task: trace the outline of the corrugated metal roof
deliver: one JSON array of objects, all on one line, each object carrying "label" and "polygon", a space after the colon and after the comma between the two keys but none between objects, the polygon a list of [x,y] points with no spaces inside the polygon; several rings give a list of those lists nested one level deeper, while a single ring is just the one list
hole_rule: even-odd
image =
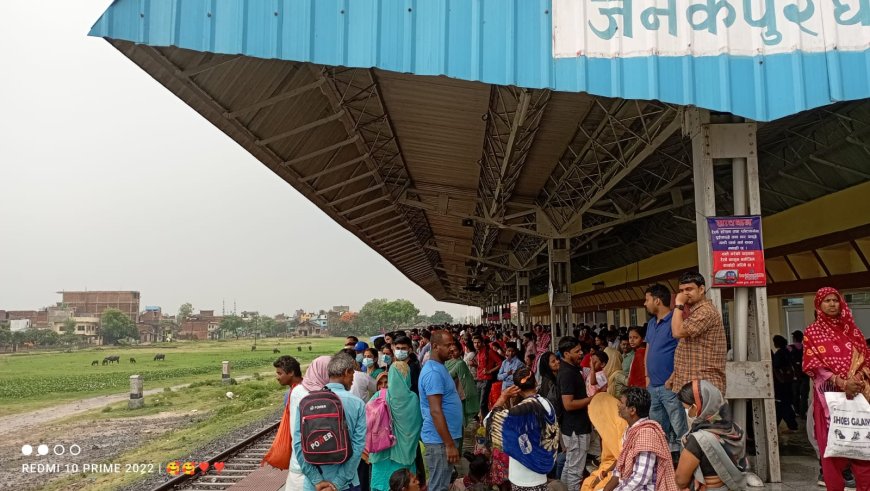
[{"label": "corrugated metal roof", "polygon": [[[537,262],[547,242],[536,230],[540,224],[561,228],[578,219],[584,228],[572,243],[572,275],[575,280],[685,244],[695,238],[694,211],[690,197],[691,159],[687,140],[678,131],[681,110],[671,104],[645,100],[612,99],[573,91],[530,90],[504,85],[478,83],[475,79],[557,85],[570,78],[560,67],[577,59],[552,59],[549,38],[529,38],[531,7],[550,4],[529,0],[522,4],[508,0],[463,1],[287,0],[244,3],[231,0],[122,1],[115,2],[93,29],[162,84],[437,299],[474,304],[481,302],[477,287],[511,283],[514,269],[530,270],[534,292],[546,291],[546,273]],[[867,178],[860,164],[870,126],[870,99],[820,108],[758,126],[763,213],[767,215]],[[709,80],[693,79],[702,63],[691,59],[681,71],[632,73],[632,80],[622,71],[572,71],[575,84],[628,94],[643,90],[680,95],[682,90],[660,82],[670,76],[705,88],[686,92],[695,102],[703,97],[769,114],[773,105],[797,110],[808,106],[804,79],[773,84],[764,71],[774,57],[792,55],[775,50],[743,75],[760,77],[742,89],[748,96],[714,98],[736,62],[728,55]],[[831,84],[854,93],[866,90],[867,73]],[[304,60],[346,64],[368,60],[379,69],[320,66]],[[628,43],[616,47],[631,57],[611,62],[622,67],[641,63]],[[359,8],[374,8],[367,31],[362,28]],[[426,23],[442,16],[441,32]],[[847,69],[861,70],[868,65],[864,59]],[[723,202],[728,202],[727,189],[716,189]],[[611,5],[618,0],[601,0],[589,5]],[[427,71],[456,77],[416,75]],[[513,11],[496,12],[498,6],[513,6]],[[530,53],[537,47],[550,59]],[[754,91],[779,97],[756,97]],[[645,144],[654,149],[644,157]],[[548,213],[539,219],[537,207]]]},{"label": "corrugated metal roof", "polygon": [[[370,67],[420,75],[437,75],[496,84],[574,92],[629,99],[655,99],[674,104],[693,105],[765,121],[836,102],[870,97],[870,10],[865,2],[808,2],[805,9],[768,0],[765,12],[742,12],[736,0],[715,2],[725,13],[702,22],[704,5],[686,0],[675,0],[673,11],[643,9],[642,1],[634,6],[634,18],[629,0],[600,0],[594,21],[591,3],[568,0],[288,0],[255,1],[235,0],[116,0],[91,29],[90,35],[162,47],[173,46],[197,51],[309,62],[331,66]],[[579,45],[596,53],[595,46],[611,46],[615,54],[610,57],[554,57],[553,4],[562,9],[575,3],[582,12],[568,28],[575,31],[572,39],[585,38]],[[648,56],[619,56],[633,43],[648,47]],[[695,56],[694,46],[709,43],[710,32],[717,33],[706,56]],[[678,41],[688,45],[688,54],[671,56],[670,46]],[[740,42],[742,31],[752,32],[753,43]],[[606,29],[596,29],[609,24],[616,34],[608,41]],[[660,23],[670,22],[671,40]],[[767,45],[778,39],[777,50]]]}]

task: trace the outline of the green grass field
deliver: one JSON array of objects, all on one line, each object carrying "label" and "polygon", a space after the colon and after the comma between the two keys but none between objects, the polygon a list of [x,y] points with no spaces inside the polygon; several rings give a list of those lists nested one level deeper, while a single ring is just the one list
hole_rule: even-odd
[{"label": "green grass field", "polygon": [[[233,341],[185,341],[137,347],[122,347],[106,346],[67,353],[21,353],[0,355],[0,416],[14,414],[95,396],[129,392],[129,375],[138,374],[142,376],[145,390],[208,380],[220,380],[222,360],[231,361],[231,376],[235,377],[273,371],[272,363],[279,355],[271,351],[277,347],[282,353],[296,357],[303,366],[317,356],[335,353],[344,343],[344,338],[321,338],[275,339],[259,339],[257,351],[250,351],[252,341],[248,339]],[[103,358],[112,355],[120,355],[120,363],[102,366]],[[155,353],[165,353],[165,361],[152,361]],[[90,366],[95,359],[101,363],[97,366]],[[136,364],[130,363],[131,357],[136,359]],[[300,345],[304,351],[296,350]]]}]

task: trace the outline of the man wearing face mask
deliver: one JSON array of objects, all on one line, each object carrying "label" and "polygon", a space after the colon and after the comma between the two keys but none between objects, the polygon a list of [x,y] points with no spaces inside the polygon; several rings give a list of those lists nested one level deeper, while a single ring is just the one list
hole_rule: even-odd
[{"label": "man wearing face mask", "polygon": [[[359,371],[360,363],[354,360],[356,370],[353,376],[350,392],[364,401],[368,401],[371,396],[376,390],[376,381],[364,371]],[[350,357],[354,358],[356,354],[352,349],[346,348],[340,351],[340,353],[345,353]]]},{"label": "man wearing face mask", "polygon": [[366,371],[367,367],[363,367],[364,355],[365,352],[368,348],[368,344],[361,341],[357,341],[353,347],[356,353],[355,358],[358,364],[360,364],[360,371]]},{"label": "man wearing face mask", "polygon": [[394,356],[396,360],[407,362],[410,368],[411,386],[412,392],[419,395],[418,388],[418,384],[422,366],[416,353],[413,352],[411,339],[406,336],[400,336],[395,339],[394,344]]},{"label": "man wearing face mask", "polygon": [[295,422],[293,428],[293,456],[297,461],[304,476],[302,491],[347,491],[360,489],[360,481],[357,470],[364,450],[366,430],[365,403],[349,392],[356,370],[355,359],[342,351],[333,356],[327,366],[329,381],[326,387],[341,399],[350,441],[352,453],[344,463],[340,464],[316,466],[306,461],[302,453],[301,411],[297,411],[294,415]]}]

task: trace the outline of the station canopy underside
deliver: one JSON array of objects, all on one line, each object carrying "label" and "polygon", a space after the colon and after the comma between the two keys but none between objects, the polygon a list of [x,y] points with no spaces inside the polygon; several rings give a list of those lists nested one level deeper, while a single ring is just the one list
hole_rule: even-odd
[{"label": "station canopy underside", "polygon": [[[114,46],[344,227],[365,242],[438,300],[479,306],[497,284],[512,284],[516,270],[530,270],[532,294],[547,291],[547,239],[554,236],[571,236],[573,282],[694,242],[696,236],[691,143],[683,134],[684,108],[655,101],[611,99],[584,94],[501,86],[441,77],[408,75],[376,69],[348,68],[149,46],[109,39]],[[763,215],[769,215],[866,181],[870,142],[870,101],[862,100],[819,108],[758,126],[757,138]],[[732,203],[729,185],[716,186],[716,203]],[[730,165],[716,170],[730,176]]]}]

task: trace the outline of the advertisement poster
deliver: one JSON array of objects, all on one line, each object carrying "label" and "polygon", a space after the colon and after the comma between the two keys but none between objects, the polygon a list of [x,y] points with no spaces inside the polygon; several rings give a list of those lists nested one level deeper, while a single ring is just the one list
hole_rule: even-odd
[{"label": "advertisement poster", "polygon": [[759,287],[766,286],[766,278],[760,216],[746,216],[744,217],[712,217],[707,219],[711,235],[713,270],[712,287]]}]

